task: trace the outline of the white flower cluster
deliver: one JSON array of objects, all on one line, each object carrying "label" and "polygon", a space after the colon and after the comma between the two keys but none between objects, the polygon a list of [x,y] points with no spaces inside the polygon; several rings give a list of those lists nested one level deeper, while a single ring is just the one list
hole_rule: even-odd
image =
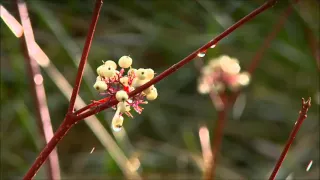
[{"label": "white flower cluster", "polygon": [[146,89],[142,92],[130,98],[128,94],[136,88],[146,83],[154,78],[154,71],[151,69],[145,69],[143,68],[135,69],[131,67],[133,61],[131,57],[127,56],[123,56],[119,59],[118,64],[121,70],[117,71],[117,65],[114,61],[110,60],[102,63],[104,64],[97,68],[97,72],[98,76],[95,83],[93,87],[103,95],[108,96],[104,99],[97,102],[102,103],[107,102],[113,95],[119,101],[117,105],[113,107],[116,111],[112,121],[112,129],[119,132],[122,128],[124,118],[123,117],[123,113],[130,117],[133,117],[130,112],[132,107],[136,112],[140,114],[142,112],[143,108],[138,105],[145,104],[149,103],[144,99],[151,101],[156,99],[158,95],[157,90],[153,85]]},{"label": "white flower cluster", "polygon": [[202,94],[206,94],[212,91],[219,92],[217,93],[223,92],[227,88],[233,91],[237,91],[240,87],[248,85],[250,81],[250,77],[249,73],[245,72],[240,73],[241,68],[237,59],[224,55],[220,56],[220,57],[210,60],[208,64],[203,67],[201,71],[201,75],[198,82],[198,92]]}]

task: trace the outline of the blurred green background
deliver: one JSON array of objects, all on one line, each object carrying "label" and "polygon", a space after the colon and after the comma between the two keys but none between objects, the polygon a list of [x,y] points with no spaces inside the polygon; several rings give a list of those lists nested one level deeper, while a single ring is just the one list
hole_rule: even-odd
[{"label": "blurred green background", "polygon": [[[278,179],[319,179],[319,70],[310,45],[312,41],[319,42],[319,0],[304,0],[295,5],[293,11],[282,29],[266,51],[248,87],[244,89],[233,107],[229,110],[216,174],[219,179],[267,179],[298,116],[301,104],[301,97],[312,97],[312,107],[290,150],[278,175]],[[85,77],[79,94],[86,103],[102,97],[92,88],[96,76],[95,69],[101,64],[101,60],[117,60],[123,55],[129,55],[134,59],[132,67],[153,68],[158,74],[180,60],[262,4],[263,0],[248,1],[232,0],[221,1],[205,0],[160,0],[154,1],[138,0],[130,1],[126,0],[112,1],[105,0],[89,56]],[[123,153],[131,161],[139,159],[138,174],[147,179],[200,179],[202,175],[202,157],[199,139],[199,128],[204,125],[209,128],[211,138],[217,118],[217,113],[208,95],[200,95],[197,91],[197,80],[199,73],[192,62],[157,84],[159,95],[158,99],[148,104],[141,115],[134,114],[134,119],[126,118],[124,123],[125,131],[113,134],[109,125],[114,111],[108,110],[98,113],[97,117],[108,133],[112,135]],[[38,131],[35,115],[35,109],[19,41],[1,20],[1,179],[21,179],[35,159],[43,146],[43,139]],[[27,2],[36,40],[49,58],[70,84],[74,84],[78,64],[93,11],[94,1],[60,0],[30,0]],[[58,146],[59,160],[63,179],[123,179],[124,175],[115,161],[99,139],[99,131],[93,132],[83,120],[71,129]],[[267,35],[272,31],[281,14],[291,1],[279,1],[275,6],[253,19],[224,39],[213,49],[209,49],[203,61],[225,54],[238,58],[242,69],[246,69]],[[49,69],[42,68],[49,110],[54,130],[58,128],[64,117],[68,107],[68,98],[64,95],[65,91],[57,86],[56,75]],[[1,2],[3,6],[16,16],[15,4],[6,0]],[[35,179],[46,179],[46,170],[42,167]],[[308,172],[306,168],[311,159],[314,164]]]}]

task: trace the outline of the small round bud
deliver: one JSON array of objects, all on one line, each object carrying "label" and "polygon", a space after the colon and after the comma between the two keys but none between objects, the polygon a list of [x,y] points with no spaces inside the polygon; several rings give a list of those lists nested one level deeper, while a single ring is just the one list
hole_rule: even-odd
[{"label": "small round bud", "polygon": [[198,92],[202,94],[206,94],[210,92],[211,88],[210,87],[207,83],[202,83],[198,85]]},{"label": "small round bud", "polygon": [[153,85],[149,87],[143,91],[146,95],[147,94],[151,92],[151,91],[154,87],[154,85]]},{"label": "small round bud", "polygon": [[116,74],[116,70],[111,66],[109,66],[103,65],[100,70],[99,72],[101,73],[98,75],[109,78],[114,76]]},{"label": "small round bud", "polygon": [[222,56],[221,61],[220,59],[220,64],[223,71],[227,73],[232,74],[232,75],[237,74],[239,73],[241,68],[240,67],[238,60],[234,58],[230,58],[229,56]]},{"label": "small round bud", "polygon": [[128,95],[125,91],[121,90],[116,93],[116,98],[119,102],[122,101],[127,101],[129,97],[128,96]]},{"label": "small round bud", "polygon": [[146,83],[147,82],[149,81],[147,80],[141,80],[137,78],[136,77],[133,81],[132,85],[135,89],[136,88]]},{"label": "small round bud", "polygon": [[114,69],[117,69],[117,64],[113,61],[111,60],[109,60],[103,63],[105,64],[103,65],[110,66]]},{"label": "small round bud", "polygon": [[112,129],[117,132],[118,132],[122,129],[123,125],[123,120],[124,120],[123,116],[115,115],[113,119],[112,120]]},{"label": "small round bud", "polygon": [[103,68],[103,65],[99,66],[96,70],[97,74],[100,76],[102,68]]},{"label": "small round bud", "polygon": [[101,81],[96,81],[94,85],[93,86],[94,88],[100,92],[104,92],[107,88],[107,84],[105,82]]},{"label": "small round bud", "polygon": [[238,76],[238,82],[243,86],[245,86],[249,84],[250,80],[250,74],[247,72],[242,72],[244,73],[240,73]]},{"label": "small round bud", "polygon": [[148,80],[149,78],[149,80],[154,78],[154,74],[155,74],[153,69],[149,68],[147,69],[146,70],[146,76]]},{"label": "small round bud", "polygon": [[137,69],[131,68],[127,73],[128,76],[135,76],[137,73]]},{"label": "small round bud", "polygon": [[120,82],[125,86],[129,86],[128,85],[129,78],[125,76],[125,77],[120,78]]},{"label": "small round bud", "polygon": [[131,110],[130,105],[126,102],[120,101],[117,105],[117,107],[121,113],[129,112]]},{"label": "small round bud", "polygon": [[137,70],[137,74],[136,74],[138,79],[143,80],[145,80],[147,76],[147,72],[146,69],[141,68]]},{"label": "small round bud", "polygon": [[146,95],[147,100],[150,100],[151,101],[156,99],[158,95],[157,90],[155,87],[153,87],[150,92]]},{"label": "small round bud", "polygon": [[101,76],[97,76],[96,81],[103,81],[103,78]]},{"label": "small round bud", "polygon": [[128,56],[123,56],[119,59],[118,63],[121,68],[129,68],[132,64],[132,58]]}]

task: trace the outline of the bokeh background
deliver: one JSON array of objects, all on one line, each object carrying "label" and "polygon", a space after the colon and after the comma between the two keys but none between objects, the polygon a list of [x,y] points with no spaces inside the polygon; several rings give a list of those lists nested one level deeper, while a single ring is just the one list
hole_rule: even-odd
[{"label": "bokeh background", "polygon": [[[313,49],[312,42],[319,42],[319,0],[305,0],[296,5],[284,26],[265,52],[249,86],[242,91],[235,104],[229,111],[222,144],[218,159],[217,175],[218,179],[266,179],[273,167],[297,118],[301,105],[301,97],[312,97],[312,107],[289,152],[279,173],[278,179],[319,179],[319,71]],[[197,93],[197,81],[199,73],[192,61],[175,73],[157,84],[159,98],[146,106],[141,115],[134,114],[134,119],[126,118],[123,131],[115,133],[109,127],[114,111],[110,110],[103,111],[88,121],[101,123],[105,127],[97,131],[92,131],[100,124],[82,121],[72,128],[58,146],[59,160],[63,179],[124,179],[124,175],[106,146],[111,146],[109,141],[115,141],[120,149],[113,150],[116,156],[126,156],[141,176],[147,179],[198,179],[202,178],[203,162],[199,137],[199,127],[204,126],[209,127],[211,139],[217,118],[217,113],[208,96]],[[182,0],[178,1],[168,0],[148,1],[138,0],[130,1],[126,0],[110,1],[105,0],[103,6],[89,57],[84,79],[80,91],[80,95],[85,103],[101,98],[92,86],[96,76],[95,69],[101,64],[101,60],[116,60],[123,55],[130,55],[134,60],[133,67],[153,68],[158,74],[180,60],[262,4],[263,0],[245,1]],[[68,86],[63,79],[73,85],[94,5],[94,0],[79,1],[75,0],[30,0],[27,2],[36,40],[51,60],[51,66],[42,68],[49,110],[54,130],[60,125],[68,108]],[[44,141],[37,128],[35,109],[25,64],[19,41],[1,20],[1,179],[21,179],[42,148]],[[265,38],[272,30],[290,1],[279,1],[275,6],[253,19],[224,39],[214,49],[210,49],[202,60],[206,62],[212,58],[225,54],[238,58],[242,69],[246,70]],[[15,3],[5,0],[0,3],[16,16]],[[46,179],[46,169],[42,167],[35,179]],[[305,169],[312,159],[313,164],[309,171]]]}]

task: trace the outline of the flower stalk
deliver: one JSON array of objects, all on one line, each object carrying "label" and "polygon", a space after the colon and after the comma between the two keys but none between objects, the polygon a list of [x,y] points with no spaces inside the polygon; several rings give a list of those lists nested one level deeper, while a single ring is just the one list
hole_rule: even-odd
[{"label": "flower stalk", "polygon": [[302,98],[302,106],[300,111],[299,114],[298,120],[296,121],[294,126],[291,132],[284,148],[269,178],[269,180],[274,180],[285,158],[287,153],[288,153],[289,149],[293,142],[302,124],[307,117],[307,114],[308,110],[311,106],[311,99],[309,96],[308,100],[304,100],[306,99]]}]

